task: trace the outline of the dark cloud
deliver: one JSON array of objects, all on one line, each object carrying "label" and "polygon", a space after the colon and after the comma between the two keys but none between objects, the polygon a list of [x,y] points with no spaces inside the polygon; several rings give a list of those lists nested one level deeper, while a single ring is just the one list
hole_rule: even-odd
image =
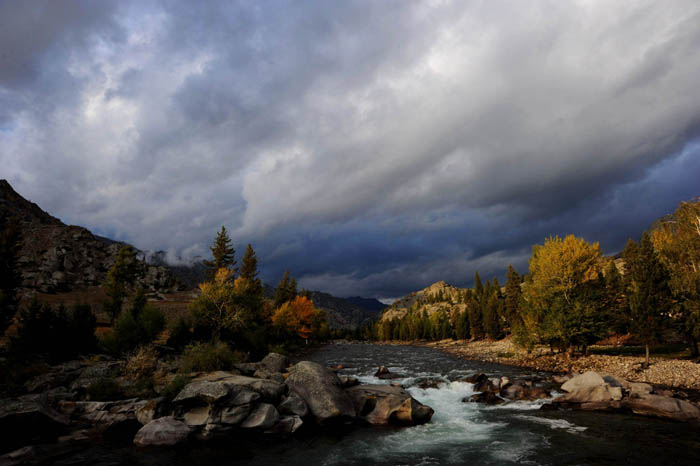
[{"label": "dark cloud", "polygon": [[397,296],[440,279],[470,285],[475,268],[485,276],[501,275],[509,262],[525,271],[531,245],[551,234],[579,233],[613,254],[657,217],[672,210],[679,201],[698,194],[700,114],[700,6],[695,2],[473,2],[222,2],[135,2],[103,3],[77,2],[0,2],[0,160],[4,174],[18,190],[68,222],[80,224],[144,248],[165,249],[185,255],[205,254],[216,230],[226,224],[241,250],[249,240],[257,248],[266,281],[275,282],[287,267],[307,286],[345,295]]}]

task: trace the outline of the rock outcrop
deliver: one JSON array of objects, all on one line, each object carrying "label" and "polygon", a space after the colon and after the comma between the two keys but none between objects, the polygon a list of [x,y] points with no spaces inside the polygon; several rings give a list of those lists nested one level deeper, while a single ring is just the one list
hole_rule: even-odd
[{"label": "rock outcrop", "polygon": [[384,425],[388,424],[405,425],[417,425],[429,422],[434,413],[433,409],[422,404],[413,398],[401,387],[389,385],[358,385],[345,390],[352,398],[358,417],[373,425]]},{"label": "rock outcrop", "polygon": [[183,422],[178,420],[171,416],[156,419],[143,426],[136,434],[134,440],[134,444],[141,446],[172,446],[186,441],[191,432],[189,427]]}]

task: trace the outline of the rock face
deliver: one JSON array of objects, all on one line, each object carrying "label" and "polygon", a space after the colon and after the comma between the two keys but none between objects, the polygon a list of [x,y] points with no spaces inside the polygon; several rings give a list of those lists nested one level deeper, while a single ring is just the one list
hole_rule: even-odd
[{"label": "rock face", "polygon": [[276,353],[269,353],[259,364],[263,369],[269,372],[274,373],[281,373],[285,371],[289,364],[289,360],[286,356]]},{"label": "rock face", "polygon": [[[103,282],[108,271],[114,263],[119,249],[123,244],[104,238],[96,236],[86,229],[78,226],[69,226],[45,212],[37,205],[25,199],[14,190],[6,180],[0,180],[0,217],[14,218],[20,225],[22,241],[18,259],[18,264],[21,272],[23,289],[45,292],[68,291],[81,287],[98,285]],[[149,265],[144,262],[139,262],[142,274],[138,284],[148,290],[155,291],[175,290],[182,287],[167,267]]]},{"label": "rock face", "polygon": [[341,382],[335,373],[316,363],[308,361],[304,361],[293,366],[287,379],[286,384],[290,390],[295,392],[301,396],[309,408],[317,423],[324,424],[330,422],[347,420],[355,417],[355,410],[352,400],[341,388]]},{"label": "rock face", "polygon": [[430,407],[423,405],[412,397],[403,388],[389,385],[361,385],[346,389],[347,393],[351,396],[359,417],[371,424],[378,425],[394,424],[399,425],[419,425],[430,421],[434,412]]},{"label": "rock face", "polygon": [[174,417],[169,416],[156,419],[143,426],[137,433],[134,439],[134,444],[141,446],[171,446],[186,441],[191,432],[189,427],[184,423],[175,419]]},{"label": "rock face", "polygon": [[569,392],[553,401],[555,403],[569,407],[586,410],[629,411],[637,414],[682,421],[695,421],[700,420],[700,408],[694,403],[661,394],[652,394],[653,386],[643,383],[631,383],[621,378],[608,374],[590,371],[583,374],[575,376],[562,385],[562,389]]}]

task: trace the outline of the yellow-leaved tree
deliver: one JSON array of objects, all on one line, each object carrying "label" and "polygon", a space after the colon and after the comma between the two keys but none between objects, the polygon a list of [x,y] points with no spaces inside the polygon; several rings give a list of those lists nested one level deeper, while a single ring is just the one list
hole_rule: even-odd
[{"label": "yellow-leaved tree", "polygon": [[585,346],[596,337],[596,332],[595,300],[593,295],[593,284],[598,278],[604,264],[598,242],[591,244],[573,235],[568,235],[563,239],[557,236],[549,236],[542,245],[535,245],[529,264],[529,274],[523,288],[523,307],[521,314],[523,324],[518,336],[520,341],[528,346],[540,342],[573,350],[574,345]]},{"label": "yellow-leaved tree", "polygon": [[213,340],[219,340],[224,329],[235,330],[244,325],[245,319],[245,308],[238,303],[236,297],[236,283],[231,280],[234,271],[226,268],[219,268],[212,281],[200,284],[201,295],[192,303],[192,312],[196,320],[211,329]]},{"label": "yellow-leaved tree", "polygon": [[276,310],[272,316],[272,322],[275,327],[289,335],[295,335],[308,342],[309,338],[320,330],[325,322],[323,314],[320,310],[316,309],[312,301],[308,298],[304,296],[297,296],[296,298],[283,304]]}]

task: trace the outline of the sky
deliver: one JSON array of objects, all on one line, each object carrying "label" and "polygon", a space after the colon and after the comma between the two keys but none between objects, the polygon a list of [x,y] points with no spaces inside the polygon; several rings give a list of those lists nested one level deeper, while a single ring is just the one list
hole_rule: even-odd
[{"label": "sky", "polygon": [[682,201],[700,194],[700,1],[642,1],[322,1],[27,1],[0,0],[0,173],[17,191],[63,221],[147,250],[167,250],[171,258],[206,256],[218,229],[225,224],[239,253],[253,243],[265,282],[276,283],[287,267],[305,288],[327,291],[339,296],[397,297],[440,280],[470,287],[476,269],[484,277],[503,276],[508,263],[525,273],[532,246],[550,235],[577,234],[612,255]]}]

